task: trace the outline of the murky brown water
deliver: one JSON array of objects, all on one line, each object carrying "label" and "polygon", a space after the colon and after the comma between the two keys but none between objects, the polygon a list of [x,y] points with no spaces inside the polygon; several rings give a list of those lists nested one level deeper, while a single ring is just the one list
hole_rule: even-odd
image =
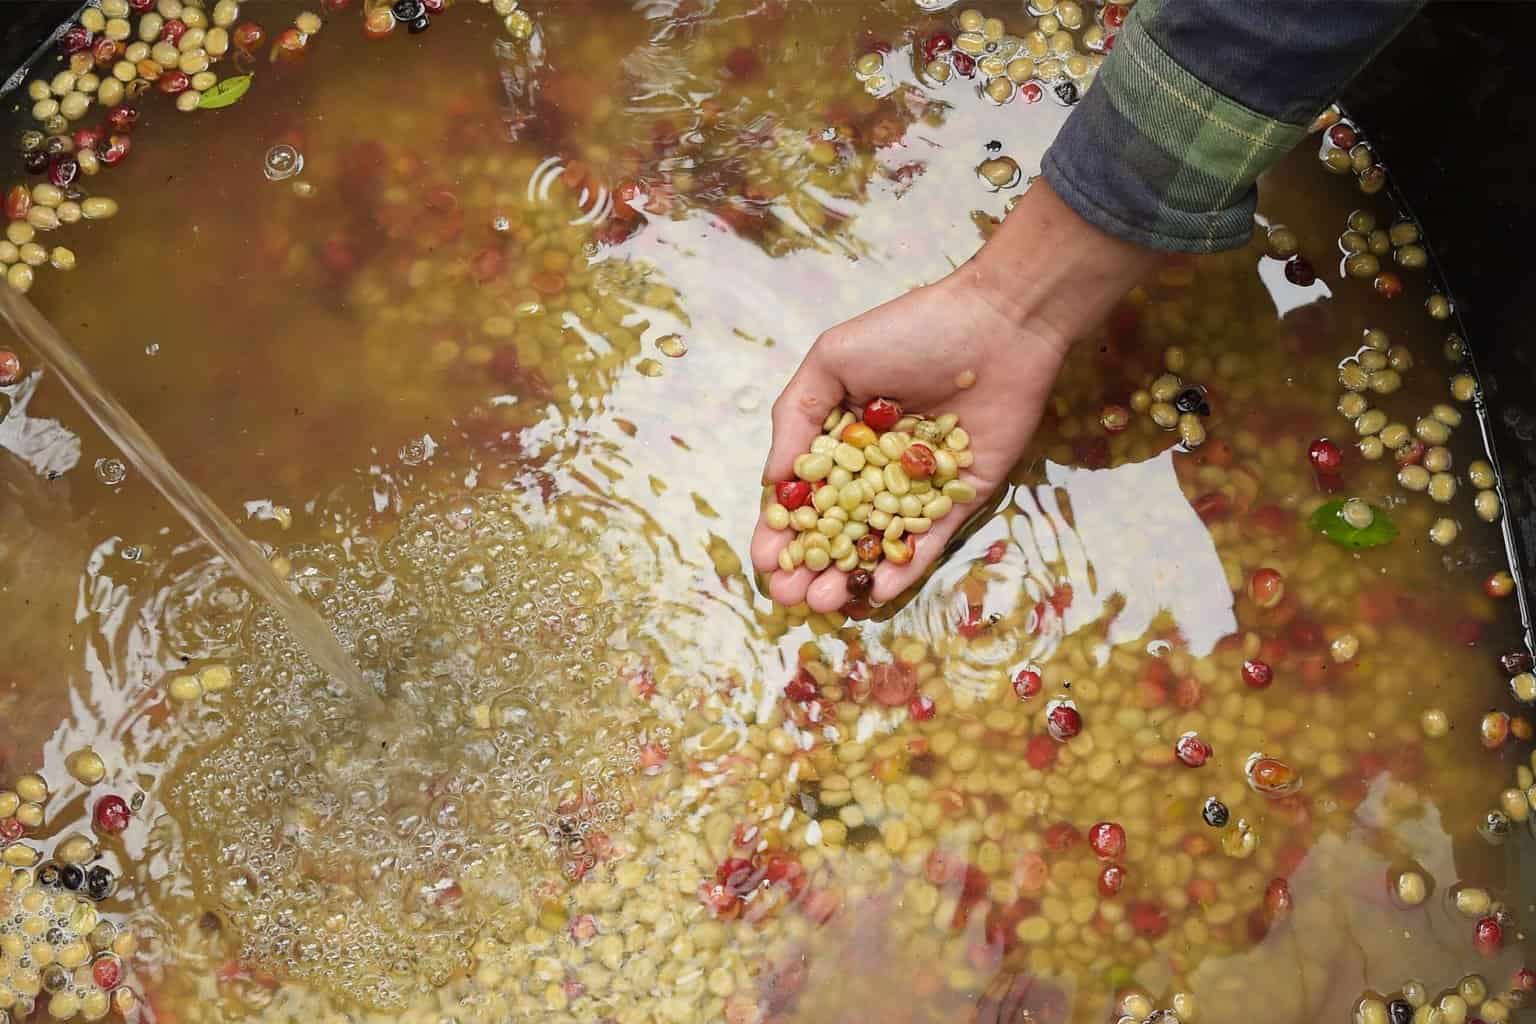
[{"label": "murky brown water", "polygon": [[[51,790],[22,845],[53,859],[108,793],[144,801],[91,861],[118,879],[98,914],[136,939],[121,952],[134,1015],[167,1020],[981,1021],[1140,1019],[1165,1008],[1198,1021],[1341,1019],[1365,992],[1439,1000],[1472,972],[1499,998],[1520,962],[1530,736],[1497,658],[1518,643],[1512,602],[1484,596],[1503,542],[1473,510],[1473,407],[1450,398],[1445,324],[1425,317],[1422,270],[1390,301],[1339,272],[1336,241],[1352,208],[1394,213],[1301,151],[1267,182],[1260,213],[1295,229],[1320,283],[1297,288],[1263,248],[1166,266],[1075,351],[1015,487],[914,597],[857,622],[773,607],[743,570],[772,398],[817,332],[965,260],[1016,189],[994,190],[975,173],[993,141],[1029,174],[1068,111],[1050,98],[992,103],[967,80],[922,79],[905,47],[960,26],[894,0],[883,4],[556,5],[533,13],[547,62],[532,79],[538,99],[510,142],[503,75],[527,59],[486,6],[458,4],[420,34],[363,39],[354,9],[332,16],[298,63],[257,62],[254,88],[233,108],[181,115],[159,94],[145,96],[130,158],[85,182],[122,212],[55,232],[79,255],[75,271],[39,270],[31,294],[186,473],[238,519],[411,719],[395,738],[370,737],[275,624],[138,477],[104,464],[118,455],[46,374],[6,388],[0,551],[7,679],[0,687],[0,759],[8,786],[38,770]],[[1398,485],[1395,455],[1364,459],[1339,403],[1339,364],[1384,329],[1401,388],[1368,400],[1408,428],[1446,402],[1466,418],[1445,445],[1460,491],[1444,505]],[[1187,451],[1141,411],[1111,434],[1100,412],[1152,386],[1170,362],[1210,403],[1205,444]],[[1375,504],[1400,530],[1388,546],[1351,551],[1308,531],[1304,520],[1330,496]],[[0,915],[0,990],[19,1002],[45,967],[3,944],[27,909]],[[1324,435],[1344,450],[1336,491],[1319,484],[1306,451]],[[1064,744],[1045,732],[1047,702],[1072,699],[1086,726]],[[262,159],[277,144],[303,153],[301,173],[271,182]],[[1124,827],[1125,851],[1099,857],[1085,838],[1098,821]],[[1265,567],[1284,576],[1284,597],[1263,609],[1248,584]],[[103,758],[106,778],[87,788],[69,773],[86,745]],[[1199,768],[1179,763],[1174,745],[1192,731],[1214,749]],[[867,91],[855,62],[883,45],[886,81]],[[273,36],[300,10],[275,3],[252,11]],[[1458,995],[1491,1024],[1516,1000]],[[1501,805],[1511,835],[1495,845],[1478,831]],[[1473,946],[1484,919],[1502,929],[1503,952]],[[1029,45],[1030,15],[989,9]],[[1245,684],[1245,659],[1271,666],[1267,689]],[[1428,539],[1441,516],[1460,525],[1449,547]],[[1300,774],[1291,788],[1256,753]]]}]

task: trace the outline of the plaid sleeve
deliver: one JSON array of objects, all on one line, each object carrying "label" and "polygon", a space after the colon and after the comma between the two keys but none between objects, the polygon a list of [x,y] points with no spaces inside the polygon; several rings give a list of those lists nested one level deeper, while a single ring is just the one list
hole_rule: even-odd
[{"label": "plaid sleeve", "polygon": [[1301,140],[1308,120],[1415,14],[1425,0],[1291,0],[1254,4],[1223,0],[1140,0],[1132,9],[1094,83],[1045,155],[1043,175],[1060,196],[1086,219],[1114,235],[1156,249],[1190,252],[1212,252],[1241,246],[1251,235],[1256,179]]}]

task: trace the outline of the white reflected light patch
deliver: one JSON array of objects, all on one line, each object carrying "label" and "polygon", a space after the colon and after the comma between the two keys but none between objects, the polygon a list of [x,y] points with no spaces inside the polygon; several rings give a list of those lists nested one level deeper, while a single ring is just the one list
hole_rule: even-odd
[{"label": "white reflected light patch", "polygon": [[[1113,646],[1133,644],[1165,625],[1164,613],[1177,625],[1190,655],[1201,658],[1237,629],[1233,595],[1209,532],[1178,486],[1171,449],[1144,462],[1095,471],[1046,463],[1046,483],[1014,489],[1009,498],[1015,514],[995,518],[967,540],[962,549],[936,569],[917,597],[899,612],[892,624],[897,635],[921,638],[944,653],[944,676],[957,699],[965,703],[992,699],[1022,666],[1052,663],[1065,639],[1108,618],[1103,638],[1096,636],[1088,658],[1097,665],[1107,664]],[[959,644],[951,639],[969,610],[983,627]],[[983,624],[1008,618],[1023,609],[1027,614],[1018,627],[992,630]],[[978,578],[972,570],[984,559],[989,570]],[[867,650],[881,651],[878,639],[866,638]]]},{"label": "white reflected light patch", "polygon": [[1331,298],[1332,292],[1321,278],[1304,287],[1293,284],[1284,276],[1285,261],[1262,257],[1258,259],[1257,272],[1260,279],[1275,306],[1277,316],[1282,318],[1292,311],[1315,302]]},{"label": "white reflected light patch", "polygon": [[[1171,449],[1147,461],[1103,470],[1079,469],[1047,463],[1044,489],[1062,489],[1070,502],[1074,524],[1072,546],[1081,552],[1067,559],[1075,595],[1067,624],[1068,629],[1098,617],[1109,594],[1120,594],[1125,603],[1110,625],[1108,641],[1111,645],[1132,641],[1146,632],[1155,618],[1165,609],[1178,624],[1194,657],[1206,656],[1222,637],[1236,631],[1233,596],[1209,532],[1179,488]],[[1041,495],[1043,508],[1053,503]],[[1087,564],[1092,566],[1091,588]]]}]

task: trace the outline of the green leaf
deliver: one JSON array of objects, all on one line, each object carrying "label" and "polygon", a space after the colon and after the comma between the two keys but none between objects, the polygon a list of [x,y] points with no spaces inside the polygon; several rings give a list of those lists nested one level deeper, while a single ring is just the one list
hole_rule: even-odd
[{"label": "green leaf", "polygon": [[203,93],[198,104],[199,109],[218,109],[228,107],[239,101],[250,88],[254,76],[249,74],[223,79]]},{"label": "green leaf", "polygon": [[1335,499],[1318,508],[1308,519],[1310,528],[1332,541],[1350,549],[1366,549],[1386,544],[1397,537],[1398,529],[1385,510],[1371,505],[1374,516],[1372,522],[1364,528],[1357,528],[1345,520],[1342,512],[1346,499]]},{"label": "green leaf", "polygon": [[1129,966],[1120,964],[1112,966],[1105,971],[1105,978],[1110,988],[1116,990],[1133,987],[1135,983],[1134,970]]}]

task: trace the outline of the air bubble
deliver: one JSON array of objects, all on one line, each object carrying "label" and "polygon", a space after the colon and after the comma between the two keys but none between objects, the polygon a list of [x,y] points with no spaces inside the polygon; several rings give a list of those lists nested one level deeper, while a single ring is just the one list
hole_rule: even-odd
[{"label": "air bubble", "polygon": [[[419,991],[465,970],[464,945],[499,921],[521,915],[537,881],[592,865],[592,836],[618,828],[633,797],[628,788],[640,725],[634,704],[618,699],[620,642],[630,663],[651,652],[641,636],[617,630],[616,594],[646,594],[650,584],[601,579],[585,566],[600,563],[642,576],[654,566],[597,555],[566,534],[530,531],[506,495],[457,495],[407,512],[390,539],[347,552],[330,545],[289,552],[295,586],[334,608],[333,627],[391,699],[412,713],[382,744],[361,727],[264,609],[240,602],[243,636],[227,635],[242,650],[222,655],[239,673],[248,699],[222,709],[229,725],[182,764],[167,801],[188,836],[184,859],[202,891],[216,895],[250,962],[374,1011],[397,1012]],[[452,908],[418,904],[422,883],[449,877],[466,890]],[[234,610],[206,597],[190,607],[185,633],[203,633],[202,619]],[[300,864],[342,884],[331,887],[305,878]],[[645,617],[631,596],[623,610],[624,622]],[[305,957],[317,944],[336,956]],[[345,920],[346,943],[336,942],[338,920]]]},{"label": "air bubble", "polygon": [[746,414],[756,413],[761,407],[762,401],[761,392],[755,387],[750,385],[738,389],[733,396],[733,401],[736,409],[740,412]]},{"label": "air bubble", "polygon": [[488,559],[478,552],[470,552],[457,560],[449,569],[448,578],[449,586],[461,594],[468,596],[480,593],[489,588],[494,581],[494,571]]},{"label": "air bubble", "polygon": [[121,484],[127,477],[127,467],[122,461],[114,458],[101,458],[96,461],[94,466],[96,475],[100,482],[109,486],[115,486]]},{"label": "air bubble", "polygon": [[413,466],[419,465],[432,456],[433,448],[430,438],[424,437],[422,438],[414,438],[402,445],[398,452],[399,460],[406,465]]},{"label": "air bubble", "polygon": [[304,158],[301,152],[291,145],[279,144],[269,149],[264,156],[263,167],[264,176],[271,182],[281,181],[299,174],[304,166]]}]

